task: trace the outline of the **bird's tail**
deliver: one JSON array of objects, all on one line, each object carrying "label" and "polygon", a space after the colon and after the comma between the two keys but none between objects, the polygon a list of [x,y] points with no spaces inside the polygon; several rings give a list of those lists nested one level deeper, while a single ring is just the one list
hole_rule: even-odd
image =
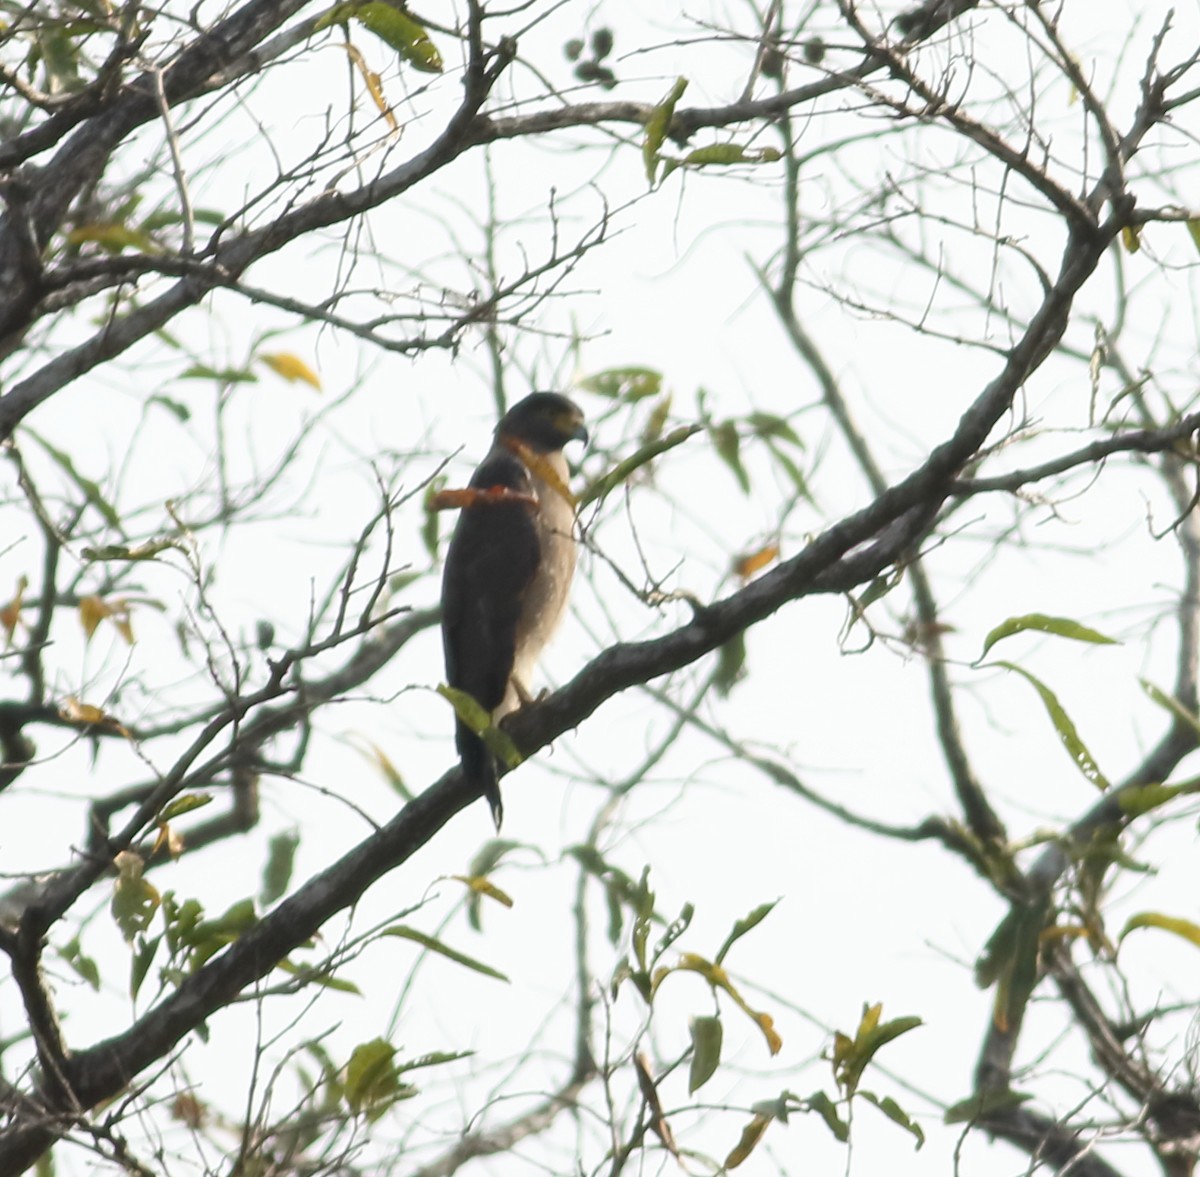
[{"label": "bird's tail", "polygon": [[497,831],[502,827],[503,807],[499,788],[497,765],[495,757],[482,738],[468,727],[460,722],[457,729],[457,745],[464,775],[475,785],[479,794],[487,799]]}]

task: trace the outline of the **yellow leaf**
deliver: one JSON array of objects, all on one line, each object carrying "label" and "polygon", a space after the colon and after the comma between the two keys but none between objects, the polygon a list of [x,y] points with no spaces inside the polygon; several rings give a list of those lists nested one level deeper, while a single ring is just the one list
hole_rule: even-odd
[{"label": "yellow leaf", "polygon": [[558,474],[545,455],[538,453],[515,438],[506,437],[502,440],[505,447],[511,450],[534,475],[538,477],[574,509],[578,504],[578,499]]},{"label": "yellow leaf", "polygon": [[99,596],[90,595],[85,597],[80,601],[79,608],[80,620],[87,639],[91,639],[101,620],[109,616],[111,611],[108,605]]},{"label": "yellow leaf", "polygon": [[1140,248],[1140,227],[1132,225],[1125,225],[1121,231],[1121,236],[1122,242],[1127,252],[1131,254],[1138,252]]},{"label": "yellow leaf", "polygon": [[257,357],[273,371],[291,383],[301,381],[320,391],[322,387],[319,376],[307,363],[292,353],[279,352],[277,353],[264,353]]},{"label": "yellow leaf", "polygon": [[514,906],[512,898],[504,891],[492,883],[484,876],[473,876],[453,875],[449,877],[467,886],[473,894],[485,896],[493,899],[509,909]]},{"label": "yellow leaf", "polygon": [[176,832],[168,822],[161,822],[158,826],[158,831],[152,851],[151,856],[158,853],[160,849],[165,848],[172,859],[178,859],[182,854],[184,847],[184,840],[182,835]]},{"label": "yellow leaf", "polygon": [[763,1135],[770,1121],[769,1117],[760,1113],[756,1113],[751,1121],[743,1130],[739,1142],[726,1158],[724,1168],[731,1169],[738,1167],[751,1153]]},{"label": "yellow leaf", "polygon": [[28,586],[28,579],[23,574],[17,581],[16,594],[12,600],[0,608],[0,624],[5,630],[8,643],[11,643],[15,630],[20,618],[24,594]]},{"label": "yellow leaf", "polygon": [[1120,939],[1123,940],[1132,931],[1139,928],[1152,927],[1167,931],[1187,940],[1195,946],[1200,947],[1200,926],[1188,920],[1153,912],[1143,912],[1130,917],[1121,933]]},{"label": "yellow leaf", "polygon": [[734,572],[741,580],[746,580],[778,558],[780,550],[776,544],[769,544],[751,553],[738,557],[734,563]]},{"label": "yellow leaf", "polygon": [[74,695],[66,697],[59,709],[60,716],[68,722],[84,726],[94,726],[123,735],[128,736],[128,732],[120,723],[98,707],[82,702]]},{"label": "yellow leaf", "polygon": [[347,42],[344,47],[360,74],[374,103],[387,123],[391,131],[398,132],[399,128],[398,123],[384,95],[380,76],[370,69],[361,52],[351,43]]}]

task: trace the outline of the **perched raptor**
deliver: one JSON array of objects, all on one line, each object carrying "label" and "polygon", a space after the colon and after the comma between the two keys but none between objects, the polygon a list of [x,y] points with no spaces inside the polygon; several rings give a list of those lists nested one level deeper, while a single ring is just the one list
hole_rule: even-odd
[{"label": "perched raptor", "polygon": [[[442,588],[442,631],[448,683],[472,696],[497,721],[531,698],[531,677],[539,655],[556,628],[565,609],[576,560],[574,501],[568,487],[568,470],[562,450],[567,441],[588,439],[582,412],[572,401],[554,392],[535,392],[510,408],[496,427],[494,444],[472,476],[446,558]],[[502,816],[496,759],[480,737],[459,719],[455,736],[465,775],[488,800],[498,829]]]}]

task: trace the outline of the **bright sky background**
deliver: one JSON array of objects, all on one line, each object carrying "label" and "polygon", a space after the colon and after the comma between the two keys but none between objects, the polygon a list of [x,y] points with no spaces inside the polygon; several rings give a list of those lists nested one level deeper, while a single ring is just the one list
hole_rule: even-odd
[{"label": "bright sky background", "polygon": [[[695,903],[696,920],[677,948],[713,955],[733,922],[766,900],[780,903],[727,961],[750,1001],[775,1016],[786,1049],[772,1061],[755,1029],[724,1001],[728,1066],[700,1094],[701,1102],[730,1106],[831,1087],[827,1026],[853,1030],[863,1002],[883,1001],[885,1017],[918,1014],[926,1025],[886,1049],[867,1087],[896,1097],[931,1137],[922,1152],[867,1106],[858,1111],[851,1158],[813,1115],[775,1126],[743,1172],[946,1174],[960,1133],[940,1126],[941,1106],[967,1096],[992,997],[974,988],[970,966],[1004,910],[988,888],[940,849],[870,839],[789,796],[705,738],[689,733],[630,798],[609,855],[635,878],[647,862],[664,914]],[[613,232],[531,321],[547,335],[513,341],[509,396],[627,363],[660,369],[683,422],[705,388],[719,418],[756,410],[794,416],[815,496],[785,520],[783,554],[869,496],[816,403],[817,387],[786,343],[754,276],[780,240],[779,174],[771,166],[730,176],[675,175],[650,197],[636,147],[575,150],[595,137],[567,132],[534,147],[501,145],[493,151],[503,272],[546,252],[545,205],[555,189],[565,238],[590,227],[609,197]],[[1165,719],[1137,685],[1139,676],[1169,687],[1173,641],[1164,622],[1178,578],[1172,544],[1147,539],[1171,517],[1163,495],[1145,473],[1112,470],[1083,496],[1025,516],[1022,549],[995,550],[1014,513],[1002,499],[975,502],[958,519],[969,538],[930,553],[967,743],[994,802],[1021,837],[1082,814],[1095,795],[1064,754],[1030,686],[1002,670],[970,668],[989,629],[1007,617],[1033,611],[1077,617],[1124,642],[1103,649],[1022,637],[1002,651],[1054,686],[1107,774],[1118,780],[1160,733]],[[511,912],[489,905],[480,937],[456,910],[469,860],[491,833],[486,807],[474,805],[408,864],[375,887],[352,918],[357,933],[424,900],[423,910],[403,918],[508,974],[508,986],[437,960],[425,962],[390,1035],[405,1053],[474,1048],[474,1060],[417,1079],[445,1096],[439,1119],[420,1123],[415,1139],[457,1133],[488,1090],[537,1094],[564,1077],[569,1053],[574,867],[562,854],[582,837],[603,795],[587,778],[622,779],[671,724],[646,692],[629,691],[505,782],[506,836],[524,844],[495,880],[516,900]],[[249,634],[263,616],[290,642],[377,501],[371,462],[412,490],[444,460],[458,485],[487,446],[493,418],[486,353],[476,336],[457,355],[377,356],[346,339],[224,294],[177,332],[206,364],[239,365],[262,330],[289,328],[265,347],[305,356],[322,375],[321,395],[259,369],[260,383],[234,387],[227,423],[234,464],[244,473],[270,463],[302,421],[354,387],[268,502],[272,517],[245,534],[201,539],[202,558],[217,571],[212,598],[231,633]],[[932,737],[923,660],[848,624],[845,601],[819,597],[792,605],[748,635],[748,677],[712,715],[738,739],[785,748],[803,782],[856,812],[902,824],[953,811],[948,782]],[[302,782],[265,782],[259,831],[155,873],[157,887],[201,896],[212,914],[256,888],[268,837],[299,829],[298,882],[392,814],[398,801],[359,749],[375,744],[417,790],[452,763],[450,711],[430,690],[443,676],[433,631],[406,647],[370,695],[324,712]],[[907,473],[998,369],[997,358],[837,305],[826,284],[919,308],[936,296],[932,277],[853,237],[815,254],[799,304],[891,476]],[[130,454],[119,504],[156,510],[209,473],[212,383],[178,379],[191,360],[158,346],[59,395],[28,422],[94,478]],[[756,492],[746,498],[700,435],[592,523],[596,546],[642,584],[633,530],[653,572],[705,599],[733,590],[729,558],[774,537],[781,485],[761,450],[746,453]],[[482,156],[477,152],[369,220],[385,264],[363,260],[353,282],[402,295],[417,284],[471,285],[446,231],[478,251]],[[148,676],[152,699],[128,686],[113,713],[135,712],[166,698],[195,698],[196,684],[173,681],[186,577],[168,567],[146,568],[145,586],[168,610],[134,612],[139,642],[130,652],[111,631],[55,650],[55,689],[100,704],[115,684]],[[106,744],[97,771],[82,744],[57,752],[50,737],[41,752],[58,757],[5,793],[5,872],[52,867],[83,828],[81,799],[146,774],[132,749]],[[680,73],[692,80],[684,104],[728,102],[745,83],[745,50],[697,45],[638,16],[636,4],[604,3],[589,20],[615,29],[619,96],[656,101]],[[1135,366],[1154,354],[1190,396],[1195,350],[1194,250],[1182,227],[1150,231],[1143,254],[1121,258],[1131,288],[1155,281],[1124,337]],[[571,616],[544,664],[546,684],[565,682],[603,646],[663,633],[688,618],[686,606],[643,607],[596,555],[585,556]],[[246,108],[265,122],[284,166],[299,160],[348,100],[343,52],[332,45],[263,85]],[[346,970],[365,997],[322,994],[305,1024],[336,1058],[383,1031],[414,954],[401,941],[377,943]],[[1121,878],[1110,926],[1146,908],[1198,918],[1194,826],[1159,829],[1136,854],[1158,873]],[[249,123],[239,111],[213,135],[186,143],[199,206],[229,207],[277,164],[258,139],[201,172]],[[213,1019],[211,1044],[189,1043],[182,1071],[235,1113],[259,1011],[252,1004]],[[1050,363],[1026,388],[1026,410],[1049,434],[1015,461],[1073,448],[1087,419],[1087,366]],[[1166,4],[1069,4],[1066,23],[1085,68],[1106,75],[1137,11],[1132,61],[1138,63]],[[1195,948],[1144,932],[1123,949],[1137,1006],[1194,998]],[[83,935],[112,978],[98,998],[76,986],[66,1031],[81,1046],[111,1031],[126,1013],[119,939],[100,908]],[[392,166],[422,144],[444,108],[437,93],[402,99],[413,78],[364,32],[358,37],[406,126],[402,140],[365,168]],[[250,273],[253,283],[319,299],[331,286],[339,244],[309,240]],[[653,1041],[665,1059],[686,1046],[688,1015],[712,1012],[704,983],[681,976],[665,983]],[[1084,1050],[1074,1039],[1053,1046],[1042,1085],[1061,1111],[1083,1097]],[[399,600],[430,605],[438,584],[418,537],[420,496],[398,516],[399,561],[425,573]],[[580,31],[567,8],[521,44],[557,84],[570,79],[560,44]],[[819,160],[804,177],[805,213],[820,221],[847,196],[846,178]],[[971,1135],[959,1163],[973,1177],[1025,1172],[1023,1157]],[[629,450],[649,406],[625,422],[582,393],[600,447]],[[703,1115],[693,1145],[724,1156],[746,1117]],[[864,142],[848,156],[862,176],[901,166],[907,145]],[[0,593],[40,559],[31,536],[0,556]],[[1072,112],[1065,82],[1042,96],[1068,156]],[[1059,1011],[1033,1006],[1024,1053],[1053,1042]],[[644,1012],[628,986],[611,1010],[618,1049]],[[596,904],[591,964],[603,980],[617,963]],[[1012,211],[1010,224],[1052,265],[1045,224]],[[1195,6],[1180,6],[1169,60],[1200,37]],[[1004,271],[1003,299],[1023,312],[1032,304],[1030,274]],[[979,35],[979,58],[1019,72],[1010,41]],[[904,586],[871,613],[883,631],[901,633]],[[309,998],[267,1003],[263,1025],[281,1030]],[[157,391],[193,408],[188,426],[145,403]],[[860,121],[825,114],[803,133],[832,138]],[[1088,312],[1112,321],[1107,277],[1084,298]],[[410,1132],[404,1105],[373,1129],[382,1141]],[[929,136],[925,167],[949,167],[950,138]],[[1115,108],[1125,118],[1140,65],[1125,64]],[[583,1118],[586,1164],[603,1156],[602,1128]],[[19,1025],[15,994],[4,991],[0,1033]],[[962,201],[962,188],[932,180],[932,201]],[[572,1165],[572,1127],[557,1130],[563,1173]],[[526,1105],[501,1101],[486,1113],[497,1124]],[[1091,321],[1073,327],[1067,341],[1090,349]],[[513,1157],[485,1171],[529,1172]],[[988,281],[989,253],[980,248],[977,278]],[[564,335],[585,335],[576,360]]]}]

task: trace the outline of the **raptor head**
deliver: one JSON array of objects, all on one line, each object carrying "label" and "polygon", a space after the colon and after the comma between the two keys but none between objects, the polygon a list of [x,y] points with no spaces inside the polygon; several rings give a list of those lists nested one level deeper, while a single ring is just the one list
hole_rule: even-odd
[{"label": "raptor head", "polygon": [[556,392],[534,392],[512,406],[501,419],[495,431],[498,439],[510,438],[537,452],[548,453],[562,449],[571,440],[588,441],[588,435],[582,410],[568,398]]}]

